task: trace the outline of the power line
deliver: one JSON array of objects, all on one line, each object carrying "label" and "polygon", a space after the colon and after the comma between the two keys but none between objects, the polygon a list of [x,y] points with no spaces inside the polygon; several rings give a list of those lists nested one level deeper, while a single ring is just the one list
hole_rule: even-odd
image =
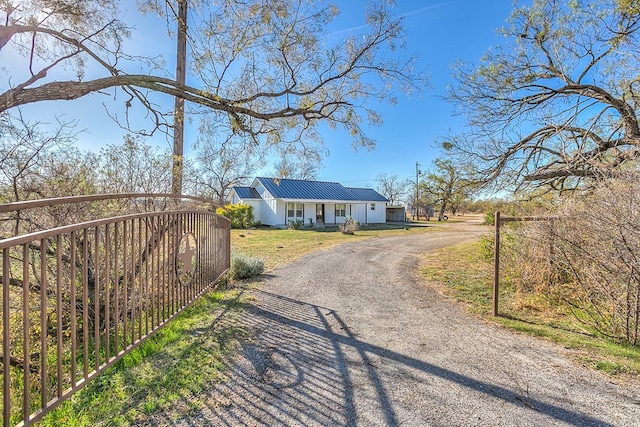
[{"label": "power line", "polygon": [[[376,178],[372,178],[370,179],[348,180],[340,180],[341,183],[364,182],[374,182],[379,180]],[[412,176],[401,176],[403,177],[398,177],[398,179],[403,179],[412,180],[416,177]]]}]

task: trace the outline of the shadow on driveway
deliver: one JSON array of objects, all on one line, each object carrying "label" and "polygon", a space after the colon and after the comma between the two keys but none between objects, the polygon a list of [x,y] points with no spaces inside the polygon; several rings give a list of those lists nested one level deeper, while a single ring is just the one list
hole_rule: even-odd
[{"label": "shadow on driveway", "polygon": [[[465,425],[543,425],[612,426],[609,422],[532,396],[519,390],[480,380],[360,340],[331,308],[321,307],[260,290],[251,290],[260,302],[248,305],[241,319],[234,320],[250,330],[253,338],[243,344],[240,356],[229,368],[228,378],[221,383],[214,385],[203,409],[196,414],[177,420],[176,425],[254,426],[340,426],[459,425],[462,419]],[[466,400],[469,393],[479,402],[486,402],[490,408],[503,408],[504,414],[490,409],[487,413],[477,412],[477,405],[470,409]],[[442,397],[444,390],[460,395],[459,408],[451,407],[451,399]],[[431,402],[429,411],[419,404],[423,401]],[[457,415],[445,422],[448,413]]]}]

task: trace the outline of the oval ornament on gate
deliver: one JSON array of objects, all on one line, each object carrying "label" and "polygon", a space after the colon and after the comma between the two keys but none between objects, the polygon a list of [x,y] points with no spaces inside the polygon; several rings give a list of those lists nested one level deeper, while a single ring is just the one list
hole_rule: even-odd
[{"label": "oval ornament on gate", "polygon": [[196,237],[191,233],[185,233],[180,242],[176,256],[176,271],[179,282],[183,285],[189,285],[192,283],[195,273],[198,255],[198,247]]}]

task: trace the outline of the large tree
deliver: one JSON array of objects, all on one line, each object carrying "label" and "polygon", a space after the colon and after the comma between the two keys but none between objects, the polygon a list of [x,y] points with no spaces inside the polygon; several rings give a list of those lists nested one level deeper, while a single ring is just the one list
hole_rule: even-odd
[{"label": "large tree", "polygon": [[168,151],[146,144],[142,137],[134,135],[125,135],[122,145],[110,144],[100,149],[100,164],[97,171],[100,193],[171,193],[171,157]]},{"label": "large tree", "polygon": [[378,192],[388,199],[392,206],[397,204],[400,202],[405,202],[411,199],[410,193],[413,184],[409,179],[401,178],[396,174],[381,173],[376,178]]},{"label": "large tree", "polygon": [[507,27],[502,30],[507,42],[485,54],[478,66],[457,64],[457,84],[450,93],[450,97],[466,116],[469,123],[468,132],[447,140],[445,147],[479,167],[478,179],[508,187],[534,186],[563,191],[588,186],[597,179],[616,176],[624,170],[637,168],[637,161],[640,156],[640,127],[637,116],[640,84],[640,9],[636,1],[624,0],[534,0],[530,6],[515,7]]},{"label": "large tree", "polygon": [[[187,34],[190,47],[190,76],[184,85],[171,76],[173,72],[161,69],[162,61],[151,52],[145,59],[127,54],[127,37],[133,33],[135,23],[123,22],[124,18],[135,17],[135,11],[123,11],[117,0],[37,0],[15,3],[10,0],[0,0],[0,8],[4,13],[4,25],[0,25],[0,49],[24,56],[25,60],[7,64],[10,78],[0,90],[0,113],[33,102],[74,99],[93,93],[111,92],[120,99],[126,111],[140,106],[150,112],[153,123],[152,129],[169,129],[172,107],[163,107],[153,93],[157,92],[180,98],[210,111],[218,122],[226,125],[228,133],[240,134],[257,142],[297,142],[304,136],[309,140],[318,137],[316,126],[319,121],[326,121],[331,127],[342,126],[353,136],[354,145],[370,146],[374,143],[362,130],[363,120],[379,124],[380,118],[366,101],[371,98],[393,101],[397,88],[410,90],[423,86],[423,73],[413,71],[413,58],[403,60],[401,53],[387,53],[400,47],[403,34],[401,18],[393,17],[386,0],[370,2],[367,12],[367,28],[344,33],[347,37],[327,33],[327,27],[339,14],[338,7],[325,1],[291,0],[250,0],[190,1],[190,10],[195,11],[196,19],[189,19]],[[173,32],[178,14],[174,0],[145,0],[137,2],[143,11],[163,14]],[[124,127],[131,128],[128,117],[112,113]]]},{"label": "large tree", "polygon": [[474,186],[467,176],[468,174],[463,168],[448,159],[435,159],[433,162],[433,167],[424,177],[419,186],[423,201],[430,204],[439,206],[438,218],[439,222],[443,220],[447,209],[451,209],[454,214],[459,207],[465,202],[469,201],[473,192]]}]

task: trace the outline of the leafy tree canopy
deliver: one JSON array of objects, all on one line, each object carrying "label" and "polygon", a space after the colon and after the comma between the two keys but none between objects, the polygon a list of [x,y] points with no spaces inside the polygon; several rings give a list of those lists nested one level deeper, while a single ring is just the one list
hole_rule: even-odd
[{"label": "leafy tree canopy", "polygon": [[474,192],[475,188],[474,184],[468,179],[469,171],[462,168],[449,159],[442,159],[438,158],[433,161],[433,168],[424,176],[419,185],[419,189],[423,199],[428,204],[439,205],[438,219],[443,220],[446,210],[451,209],[454,214],[463,203],[470,201]]}]

